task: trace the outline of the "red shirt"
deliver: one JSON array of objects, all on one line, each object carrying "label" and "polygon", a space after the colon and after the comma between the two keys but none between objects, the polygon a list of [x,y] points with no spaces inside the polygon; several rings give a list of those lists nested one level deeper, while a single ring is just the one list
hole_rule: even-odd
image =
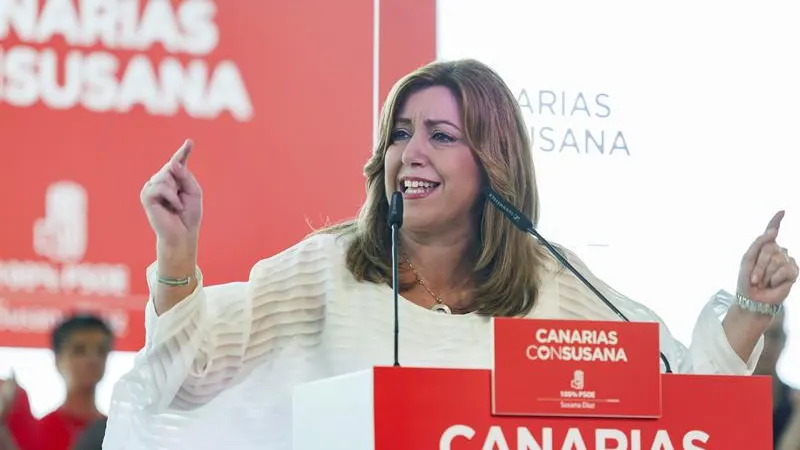
[{"label": "red shirt", "polygon": [[19,450],[38,450],[35,440],[37,438],[38,422],[32,414],[27,393],[24,389],[18,387],[14,402],[11,406],[7,420],[8,429]]},{"label": "red shirt", "polygon": [[88,426],[96,421],[99,417],[77,417],[58,408],[38,421],[31,413],[27,392],[19,386],[16,396],[8,415],[7,424],[9,431],[19,450],[70,450],[77,438]]},{"label": "red shirt", "polygon": [[60,409],[58,409],[43,417],[39,422],[38,429],[41,439],[39,450],[69,450],[84,429],[99,418],[95,417],[77,417],[66,412]]}]

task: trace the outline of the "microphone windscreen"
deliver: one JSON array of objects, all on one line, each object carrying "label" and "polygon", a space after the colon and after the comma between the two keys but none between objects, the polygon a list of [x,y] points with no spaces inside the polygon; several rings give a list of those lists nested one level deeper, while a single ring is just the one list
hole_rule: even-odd
[{"label": "microphone windscreen", "polygon": [[398,227],[398,228],[402,226],[403,218],[403,201],[402,192],[397,191],[392,194],[390,202],[390,206],[388,216],[388,224],[390,227],[394,226]]}]

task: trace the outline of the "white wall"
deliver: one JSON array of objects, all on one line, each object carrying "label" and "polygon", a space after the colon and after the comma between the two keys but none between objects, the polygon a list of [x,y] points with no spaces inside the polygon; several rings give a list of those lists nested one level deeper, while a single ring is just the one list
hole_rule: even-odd
[{"label": "white wall", "polygon": [[[622,131],[630,152],[601,155],[595,150],[578,154],[573,148],[560,152],[534,151],[543,205],[540,232],[577,250],[598,274],[623,293],[652,307],[667,321],[676,336],[688,344],[695,317],[707,299],[720,288],[734,291],[740,257],[778,209],[787,209],[780,237],[781,244],[800,254],[800,186],[796,131],[800,118],[800,66],[796,62],[800,31],[794,22],[799,8],[790,2],[698,2],[680,1],[661,4],[631,1],[606,1],[438,0],[438,58],[474,57],[492,65],[519,95],[524,89],[535,102],[538,90],[564,92],[572,101],[582,92],[589,101],[601,93],[611,112],[607,118],[525,113],[530,127],[551,127],[563,136],[569,127],[581,138],[586,130],[613,136]],[[779,371],[788,381],[800,386],[800,336],[791,337]],[[787,320],[795,335],[800,335],[800,313],[789,313]],[[787,302],[800,311],[798,287]],[[535,136],[534,148],[547,143]],[[590,104],[591,112],[605,111]]]}]

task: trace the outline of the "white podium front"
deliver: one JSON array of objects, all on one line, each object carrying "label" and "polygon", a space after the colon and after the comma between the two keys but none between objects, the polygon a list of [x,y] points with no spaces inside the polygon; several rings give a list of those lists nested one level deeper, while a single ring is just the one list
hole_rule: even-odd
[{"label": "white podium front", "polygon": [[293,450],[373,450],[377,447],[375,442],[374,397],[374,370],[367,370],[304,384],[296,387],[293,394]]}]

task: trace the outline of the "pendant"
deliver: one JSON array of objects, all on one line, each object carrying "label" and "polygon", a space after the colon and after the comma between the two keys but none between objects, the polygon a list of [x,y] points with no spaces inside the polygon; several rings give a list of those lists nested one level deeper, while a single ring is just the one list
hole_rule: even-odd
[{"label": "pendant", "polygon": [[432,311],[438,312],[446,314],[452,314],[451,310],[447,305],[440,303],[438,303],[432,307],[431,308]]}]

